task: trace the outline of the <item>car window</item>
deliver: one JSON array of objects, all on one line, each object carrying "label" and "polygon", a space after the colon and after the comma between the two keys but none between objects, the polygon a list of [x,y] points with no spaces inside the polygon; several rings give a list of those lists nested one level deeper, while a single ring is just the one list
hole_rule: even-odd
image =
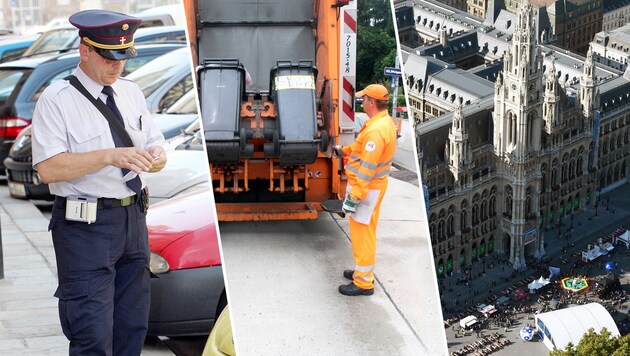
[{"label": "car window", "polygon": [[188,75],[183,79],[178,82],[170,88],[160,101],[158,107],[158,111],[162,112],[168,108],[172,105],[185,94],[193,88],[193,84],[192,75]]},{"label": "car window", "polygon": [[45,89],[52,83],[69,75],[76,68],[72,67],[71,67],[55,75],[42,83],[28,101],[37,101]]},{"label": "car window", "polygon": [[178,73],[181,65],[189,65],[189,51],[172,51],[153,60],[132,73],[126,78],[135,82],[141,89],[145,97],[149,96],[163,84]]},{"label": "car window", "polygon": [[198,113],[197,104],[197,100],[196,91],[189,91],[183,96],[178,100],[166,110],[166,113],[173,114],[194,114]]},{"label": "car window", "polygon": [[121,75],[123,77],[125,77],[138,69],[159,56],[159,53],[154,55],[139,56],[128,59],[125,65],[125,67]]},{"label": "car window", "polygon": [[21,57],[28,47],[23,47],[25,48],[21,48],[10,50],[5,51],[0,59],[0,62],[5,62],[13,60]]},{"label": "car window", "polygon": [[161,19],[156,19],[152,20],[143,20],[140,25],[139,28],[152,27],[161,26],[165,26],[165,24],[163,20]]},{"label": "car window", "polygon": [[27,50],[24,54],[27,55],[31,55],[43,53],[56,52],[78,47],[78,30],[74,28],[65,28],[61,29],[51,30],[42,34]]},{"label": "car window", "polygon": [[32,70],[30,69],[14,69],[8,68],[0,70],[0,105],[4,105],[14,90],[21,79],[26,77]]}]

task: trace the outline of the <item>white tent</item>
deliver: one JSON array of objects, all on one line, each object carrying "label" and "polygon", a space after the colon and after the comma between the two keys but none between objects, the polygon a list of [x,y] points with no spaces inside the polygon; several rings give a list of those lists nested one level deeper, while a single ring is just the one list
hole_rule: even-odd
[{"label": "white tent", "polygon": [[541,288],[550,283],[549,280],[541,276],[539,279],[535,279],[535,280],[528,284],[528,289],[532,290],[536,290]]},{"label": "white tent", "polygon": [[479,321],[478,320],[475,316],[470,315],[460,320],[460,326],[465,329],[469,329],[475,324]]},{"label": "white tent", "polygon": [[601,304],[595,303],[582,305],[535,315],[537,331],[542,338],[544,343],[550,351],[555,348],[563,350],[570,341],[574,345],[577,345],[585,333],[592,327],[598,333],[604,327],[614,336],[620,336],[619,331],[614,321],[609,313]]},{"label": "white tent", "polygon": [[627,248],[630,248],[630,231],[628,230],[625,231],[625,232],[616,238],[617,244],[621,243],[625,244]]}]

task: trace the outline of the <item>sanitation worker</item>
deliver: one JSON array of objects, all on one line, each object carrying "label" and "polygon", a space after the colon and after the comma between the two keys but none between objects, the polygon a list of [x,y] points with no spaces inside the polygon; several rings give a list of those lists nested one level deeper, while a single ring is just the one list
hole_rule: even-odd
[{"label": "sanitation worker", "polygon": [[388,174],[393,159],[396,146],[396,129],[392,118],[388,115],[387,110],[389,95],[387,88],[379,84],[371,84],[361,91],[356,93],[356,97],[364,97],[363,105],[364,111],[369,117],[359,132],[355,142],[347,146],[335,146],[334,150],[339,155],[350,156],[345,169],[348,180],[345,199],[343,203],[343,211],[349,215],[350,236],[355,262],[354,269],[345,270],[342,276],[353,281],[349,284],[339,286],[339,292],[344,295],[353,296],[374,294],[373,286],[376,250],[376,232],[381,203],[388,185]]},{"label": "sanitation worker", "polygon": [[148,197],[145,185],[138,173],[159,171],[165,166],[164,139],[158,128],[151,120],[143,93],[135,83],[119,78],[127,59],[135,56],[134,35],[142,20],[124,14],[101,10],[87,10],[70,15],[69,22],[79,29],[80,43],[79,47],[80,61],[71,76],[53,83],[43,92],[36,105],[33,116],[33,165],[55,196],[50,224],[57,263],[59,284],[55,294],[59,301],[59,313],[62,330],[69,341],[69,355],[140,355],[148,327],[150,292],[149,248],[146,215]]}]

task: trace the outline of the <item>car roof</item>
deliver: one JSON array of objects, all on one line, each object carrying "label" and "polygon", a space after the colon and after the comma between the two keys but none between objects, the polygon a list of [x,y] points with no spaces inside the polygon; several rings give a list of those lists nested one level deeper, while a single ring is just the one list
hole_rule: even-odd
[{"label": "car roof", "polygon": [[[70,59],[78,59],[79,55],[77,50],[72,50],[69,52],[62,53],[44,54],[37,55],[30,57],[23,58],[13,61],[6,62],[0,64],[0,68],[13,67],[30,68],[32,69],[43,63],[59,61]],[[168,48],[177,49],[183,47],[184,43],[148,43],[144,44],[135,45],[136,50],[142,51],[153,48]]]}]

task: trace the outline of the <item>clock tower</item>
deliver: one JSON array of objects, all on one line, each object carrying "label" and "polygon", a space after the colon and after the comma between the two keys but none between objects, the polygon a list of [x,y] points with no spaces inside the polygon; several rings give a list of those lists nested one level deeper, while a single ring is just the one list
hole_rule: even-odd
[{"label": "clock tower", "polygon": [[543,79],[543,61],[537,41],[534,11],[530,3],[520,6],[511,45],[505,54],[503,71],[495,84],[495,96],[493,116],[493,141],[495,155],[499,158],[498,173],[505,178],[502,194],[503,214],[501,223],[504,234],[497,243],[496,249],[498,253],[509,254],[509,260],[516,269],[525,267],[525,252],[538,257],[542,252],[542,240],[538,235],[538,196],[541,173],[535,162],[541,147],[541,133],[544,128],[542,116],[542,106],[544,94]]}]

